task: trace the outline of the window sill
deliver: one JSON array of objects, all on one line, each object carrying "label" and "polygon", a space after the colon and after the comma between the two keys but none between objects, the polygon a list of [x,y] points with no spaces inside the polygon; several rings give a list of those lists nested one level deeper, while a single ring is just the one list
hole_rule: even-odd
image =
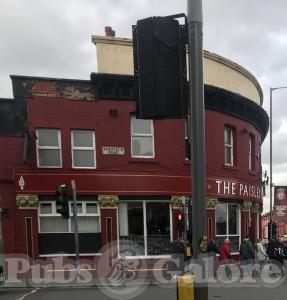
[{"label": "window sill", "polygon": [[[41,256],[41,254],[37,257],[59,257],[57,256],[66,257],[70,256],[73,257],[77,255],[73,253],[74,254],[68,254],[58,253],[56,254],[42,254]],[[102,256],[102,253],[80,253],[79,256]]]},{"label": "window sill", "polygon": [[154,158],[132,158],[128,161],[131,163],[159,163],[159,160]]},{"label": "window sill", "polygon": [[223,168],[225,169],[234,171],[238,171],[238,168],[235,166],[225,165],[224,163]]},{"label": "window sill", "polygon": [[85,169],[83,170],[87,169],[85,170],[91,170],[96,169],[96,165],[95,167],[76,167],[72,166],[72,169],[77,170],[82,169],[80,170]]},{"label": "window sill", "polygon": [[37,166],[38,169],[60,169],[64,167],[61,166]]}]

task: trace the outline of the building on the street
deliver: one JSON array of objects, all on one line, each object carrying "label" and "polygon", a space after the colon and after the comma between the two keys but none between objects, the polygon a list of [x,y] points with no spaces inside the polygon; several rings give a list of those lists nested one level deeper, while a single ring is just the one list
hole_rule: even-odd
[{"label": "building on the street", "polygon": [[[75,180],[77,189],[80,238],[80,251],[82,256],[100,256],[102,247],[111,241],[133,241],[141,246],[134,253],[124,254],[142,258],[155,258],[170,255],[170,241],[178,237],[177,217],[182,208],[183,201],[192,199],[190,168],[193,161],[190,153],[186,119],[140,120],[135,118],[135,104],[134,100],[132,43],[130,39],[119,38],[109,35],[103,36],[93,36],[92,40],[97,48],[97,73],[91,73],[91,80],[75,80],[11,75],[14,99],[1,101],[0,107],[4,107],[6,102],[14,109],[13,122],[15,129],[12,133],[9,125],[1,129],[1,168],[0,192],[5,253],[23,253],[34,258],[74,254],[73,218],[65,219],[56,213],[56,191],[61,184],[70,184],[71,180]],[[253,241],[260,236],[260,217],[262,209],[261,164],[261,147],[268,130],[268,116],[262,107],[263,95],[259,83],[251,73],[239,65],[219,55],[204,51],[204,68],[206,119],[206,162],[207,188],[206,205],[208,237],[216,240],[219,244],[228,236],[231,241],[232,253],[238,254],[240,242],[246,235],[250,235]]]},{"label": "building on the street", "polygon": [[286,236],[287,234],[287,186],[274,186],[274,204],[273,208],[272,217],[273,221],[276,223],[277,227],[276,233],[278,237]]},{"label": "building on the street", "polygon": [[268,237],[268,224],[270,221],[270,214],[269,212],[264,214],[261,217],[261,237],[262,239],[266,239],[267,241]]}]

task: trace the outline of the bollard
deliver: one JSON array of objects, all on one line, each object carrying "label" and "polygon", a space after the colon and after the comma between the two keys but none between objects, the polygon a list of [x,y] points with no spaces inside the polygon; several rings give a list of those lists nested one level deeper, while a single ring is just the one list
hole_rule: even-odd
[{"label": "bollard", "polygon": [[177,279],[177,300],[194,300],[194,279],[193,275],[186,275],[184,276],[178,276]]}]

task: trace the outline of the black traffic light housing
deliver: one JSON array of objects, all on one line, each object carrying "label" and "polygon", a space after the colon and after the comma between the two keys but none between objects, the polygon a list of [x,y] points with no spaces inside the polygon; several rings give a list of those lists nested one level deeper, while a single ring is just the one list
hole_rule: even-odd
[{"label": "black traffic light housing", "polygon": [[136,21],[137,25],[133,27],[134,74],[135,78],[136,114],[136,118],[147,119],[181,118],[187,115],[187,100],[186,49],[187,40],[186,25],[180,25],[176,18],[185,17],[184,13],[178,15],[163,17],[152,17]]},{"label": "black traffic light housing", "polygon": [[272,239],[275,239],[277,235],[277,224],[274,222],[269,222],[268,225],[268,239],[271,240],[271,232],[272,234]]},{"label": "black traffic light housing", "polygon": [[184,216],[182,212],[178,212],[177,216],[176,225],[176,229],[179,231],[184,231]]},{"label": "black traffic light housing", "polygon": [[68,192],[68,188],[66,184],[63,184],[59,186],[57,192],[57,198],[56,203],[57,213],[61,214],[63,218],[68,219],[69,217],[69,211]]}]

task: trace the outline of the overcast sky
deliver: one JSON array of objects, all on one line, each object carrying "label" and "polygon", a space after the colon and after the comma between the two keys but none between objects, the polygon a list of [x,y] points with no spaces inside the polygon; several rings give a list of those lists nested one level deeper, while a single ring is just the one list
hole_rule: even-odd
[{"label": "overcast sky", "polygon": [[[131,27],[139,19],[151,16],[161,16],[184,12],[186,13],[187,1],[179,0],[45,0],[0,0],[0,98],[12,98],[11,74],[62,78],[89,79],[90,73],[96,71],[96,54],[95,47],[91,42],[91,35],[104,35],[104,27],[108,25],[112,26],[118,37],[131,37]],[[264,108],[269,114],[269,87],[287,86],[287,0],[264,1],[260,0],[203,0],[204,30],[204,49],[226,57],[248,69],[258,80],[262,87],[264,94]],[[273,182],[277,185],[287,185],[287,114],[287,89],[275,91],[273,97]],[[269,172],[269,135],[263,145],[263,168]],[[265,197],[265,211],[269,209],[269,198]]]}]

